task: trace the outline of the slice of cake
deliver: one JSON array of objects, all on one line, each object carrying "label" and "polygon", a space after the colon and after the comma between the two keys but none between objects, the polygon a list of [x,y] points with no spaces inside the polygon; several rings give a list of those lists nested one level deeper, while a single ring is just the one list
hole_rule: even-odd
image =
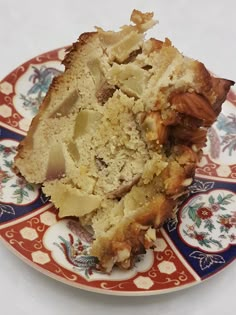
[{"label": "slice of cake", "polygon": [[164,42],[153,38],[145,40],[144,33],[155,24],[152,13],[144,13],[134,10],[131,16],[132,25],[123,26],[119,32],[105,31],[100,28],[95,32],[82,34],[77,42],[69,49],[64,61],[65,69],[64,73],[54,79],[37,115],[33,120],[29,132],[19,146],[15,161],[15,169],[31,183],[42,183],[43,190],[59,210],[59,217],[73,216],[79,217],[82,224],[91,226],[94,231],[94,240],[91,250],[91,254],[98,257],[102,269],[107,272],[111,271],[114,265],[127,269],[132,267],[136,255],[153,246],[156,235],[155,229],[161,226],[166,219],[172,216],[174,210],[187,191],[188,186],[192,183],[197,162],[201,159],[202,148],[205,144],[207,131],[217,117],[231,85],[232,81],[213,77],[200,62],[183,56],[167,38]]}]

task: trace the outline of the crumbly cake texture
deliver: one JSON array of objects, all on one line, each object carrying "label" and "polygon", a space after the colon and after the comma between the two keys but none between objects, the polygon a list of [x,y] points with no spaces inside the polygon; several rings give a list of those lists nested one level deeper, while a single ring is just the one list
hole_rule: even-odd
[{"label": "crumbly cake texture", "polygon": [[98,27],[94,33],[83,33],[68,51],[63,63],[65,67],[64,73],[54,79],[37,115],[33,120],[27,136],[19,145],[14,164],[15,170],[32,183],[41,183],[45,193],[59,210],[59,217],[75,216],[80,218],[81,223],[92,227],[94,231],[94,239],[91,250],[91,254],[98,257],[101,269],[109,273],[115,265],[127,270],[132,267],[136,255],[153,246],[156,236],[155,229],[161,226],[166,219],[170,217],[193,180],[196,164],[201,157],[201,149],[205,145],[207,130],[216,119],[233,81],[213,77],[201,62],[185,57],[174,47],[169,39],[162,41],[153,38],[145,40],[145,32],[156,24],[152,13],[144,13],[134,10],[131,16],[132,24],[121,28],[118,32],[106,31]]}]

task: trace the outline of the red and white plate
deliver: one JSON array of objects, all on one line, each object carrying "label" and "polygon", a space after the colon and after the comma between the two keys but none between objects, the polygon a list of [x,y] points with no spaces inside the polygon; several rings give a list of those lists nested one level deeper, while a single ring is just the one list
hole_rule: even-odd
[{"label": "red and white plate", "polygon": [[28,61],[16,69],[0,82],[0,238],[6,246],[27,263],[44,274],[72,286],[91,291],[108,294],[131,295],[146,295],[166,293],[192,286],[217,273],[236,259],[236,120],[236,94],[232,89],[218,119],[209,132],[207,146],[196,173],[195,181],[191,186],[188,198],[180,207],[177,218],[168,221],[164,227],[157,232],[156,248],[138,257],[133,270],[123,271],[115,269],[109,276],[100,272],[96,258],[89,255],[89,251],[92,235],[80,225],[79,221],[72,219],[58,219],[57,211],[42,193],[40,187],[28,183],[14,174],[12,170],[13,159],[19,142],[26,134],[32,119],[37,112],[40,104],[47,91],[53,77],[61,73],[63,69],[61,62],[65,54],[65,49],[61,48],[38,56]]}]

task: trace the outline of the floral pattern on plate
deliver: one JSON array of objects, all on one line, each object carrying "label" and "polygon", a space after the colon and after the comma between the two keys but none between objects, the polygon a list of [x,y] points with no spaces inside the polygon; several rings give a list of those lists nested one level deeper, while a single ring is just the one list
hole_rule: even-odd
[{"label": "floral pattern on plate", "polygon": [[15,155],[18,142],[11,140],[2,140],[0,143],[0,201],[5,203],[23,205],[28,204],[34,201],[38,196],[38,189],[36,186],[26,182],[23,178],[18,177],[13,173],[12,168],[13,162],[13,158]]},{"label": "floral pattern on plate", "polygon": [[167,292],[173,288],[184,287],[199,281],[198,277],[192,269],[183,261],[178,256],[178,252],[173,248],[170,240],[166,240],[161,231],[157,232],[157,239],[154,251],[150,250],[146,254],[139,257],[133,269],[128,271],[123,271],[115,268],[112,273],[108,275],[100,272],[94,268],[89,268],[89,263],[80,264],[79,258],[84,257],[90,257],[88,252],[91,239],[91,234],[83,229],[77,220],[69,219],[58,220],[57,211],[50,204],[32,214],[32,213],[25,217],[25,220],[17,220],[4,225],[0,225],[0,232],[1,238],[11,246],[16,252],[21,254],[30,265],[43,272],[49,273],[51,277],[69,284],[92,291],[127,294],[135,294],[135,292],[145,293],[150,291],[154,293],[162,293]]},{"label": "floral pattern on plate", "polygon": [[24,74],[20,77],[15,86],[15,95],[13,101],[15,107],[20,115],[31,120],[35,115],[38,112],[39,106],[42,102],[45,95],[52,81],[53,77],[58,75],[62,72],[58,69],[59,67],[58,62],[53,61],[49,61],[42,64],[37,65],[31,64]]},{"label": "floral pattern on plate", "polygon": [[188,256],[190,257],[198,260],[199,261],[199,265],[202,271],[203,270],[210,268],[212,265],[217,264],[224,264],[225,262],[225,258],[224,260],[223,256],[216,254],[207,254],[200,251],[194,251]]},{"label": "floral pattern on plate", "polygon": [[235,209],[236,197],[233,193],[222,190],[214,190],[206,194],[199,194],[188,201],[182,209],[180,217],[179,232],[184,242],[191,246],[210,252],[216,252],[224,250],[231,244],[236,244],[236,213]]},{"label": "floral pattern on plate", "polygon": [[204,150],[204,155],[199,164],[199,168],[197,170],[197,175],[207,178],[222,178],[222,180],[235,182],[236,176],[236,167],[235,163],[236,147],[236,119],[235,106],[228,101],[223,104],[222,111],[217,120],[210,129],[208,133],[208,139],[206,148]]},{"label": "floral pattern on plate", "polygon": [[17,68],[4,79],[0,84],[0,114],[1,124],[7,125],[9,129],[14,130],[18,133],[25,134],[28,129],[32,119],[38,109],[39,103],[44,96],[54,76],[60,74],[63,69],[61,62],[62,58],[65,54],[65,48],[52,51],[38,56],[30,60]]},{"label": "floral pattern on plate", "polygon": [[112,280],[116,279],[123,280],[131,278],[138,272],[149,270],[152,265],[154,260],[152,251],[147,252],[144,259],[143,255],[138,257],[135,266],[132,270],[125,272],[117,269],[113,271],[111,275],[106,275],[99,269],[97,257],[91,256],[89,253],[93,236],[89,231],[82,227],[78,220],[70,220],[64,219],[49,228],[45,234],[43,240],[45,246],[51,251],[51,255],[58,264],[65,268],[78,274],[88,280],[103,280],[108,279]]}]

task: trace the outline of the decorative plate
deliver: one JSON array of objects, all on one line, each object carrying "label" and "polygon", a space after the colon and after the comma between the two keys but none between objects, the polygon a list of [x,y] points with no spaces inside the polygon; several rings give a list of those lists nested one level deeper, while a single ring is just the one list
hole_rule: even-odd
[{"label": "decorative plate", "polygon": [[209,132],[207,146],[196,173],[195,182],[191,185],[189,196],[180,208],[176,219],[169,220],[163,228],[158,231],[155,249],[138,258],[133,269],[129,271],[114,270],[111,275],[103,275],[97,267],[96,259],[89,255],[89,249],[92,238],[91,233],[80,226],[79,221],[68,219],[59,220],[56,209],[41,192],[40,187],[28,183],[14,174],[12,170],[12,164],[18,143],[25,136],[31,120],[36,113],[53,77],[63,70],[61,63],[65,53],[65,49],[59,49],[41,55],[23,64],[7,76],[0,84],[0,239],[18,256],[34,268],[51,277],[70,285],[86,290],[108,294],[133,295],[145,295],[165,293],[191,286],[198,283],[220,271],[236,258],[236,169],[235,159],[236,153],[236,94],[231,90],[218,119]]}]

